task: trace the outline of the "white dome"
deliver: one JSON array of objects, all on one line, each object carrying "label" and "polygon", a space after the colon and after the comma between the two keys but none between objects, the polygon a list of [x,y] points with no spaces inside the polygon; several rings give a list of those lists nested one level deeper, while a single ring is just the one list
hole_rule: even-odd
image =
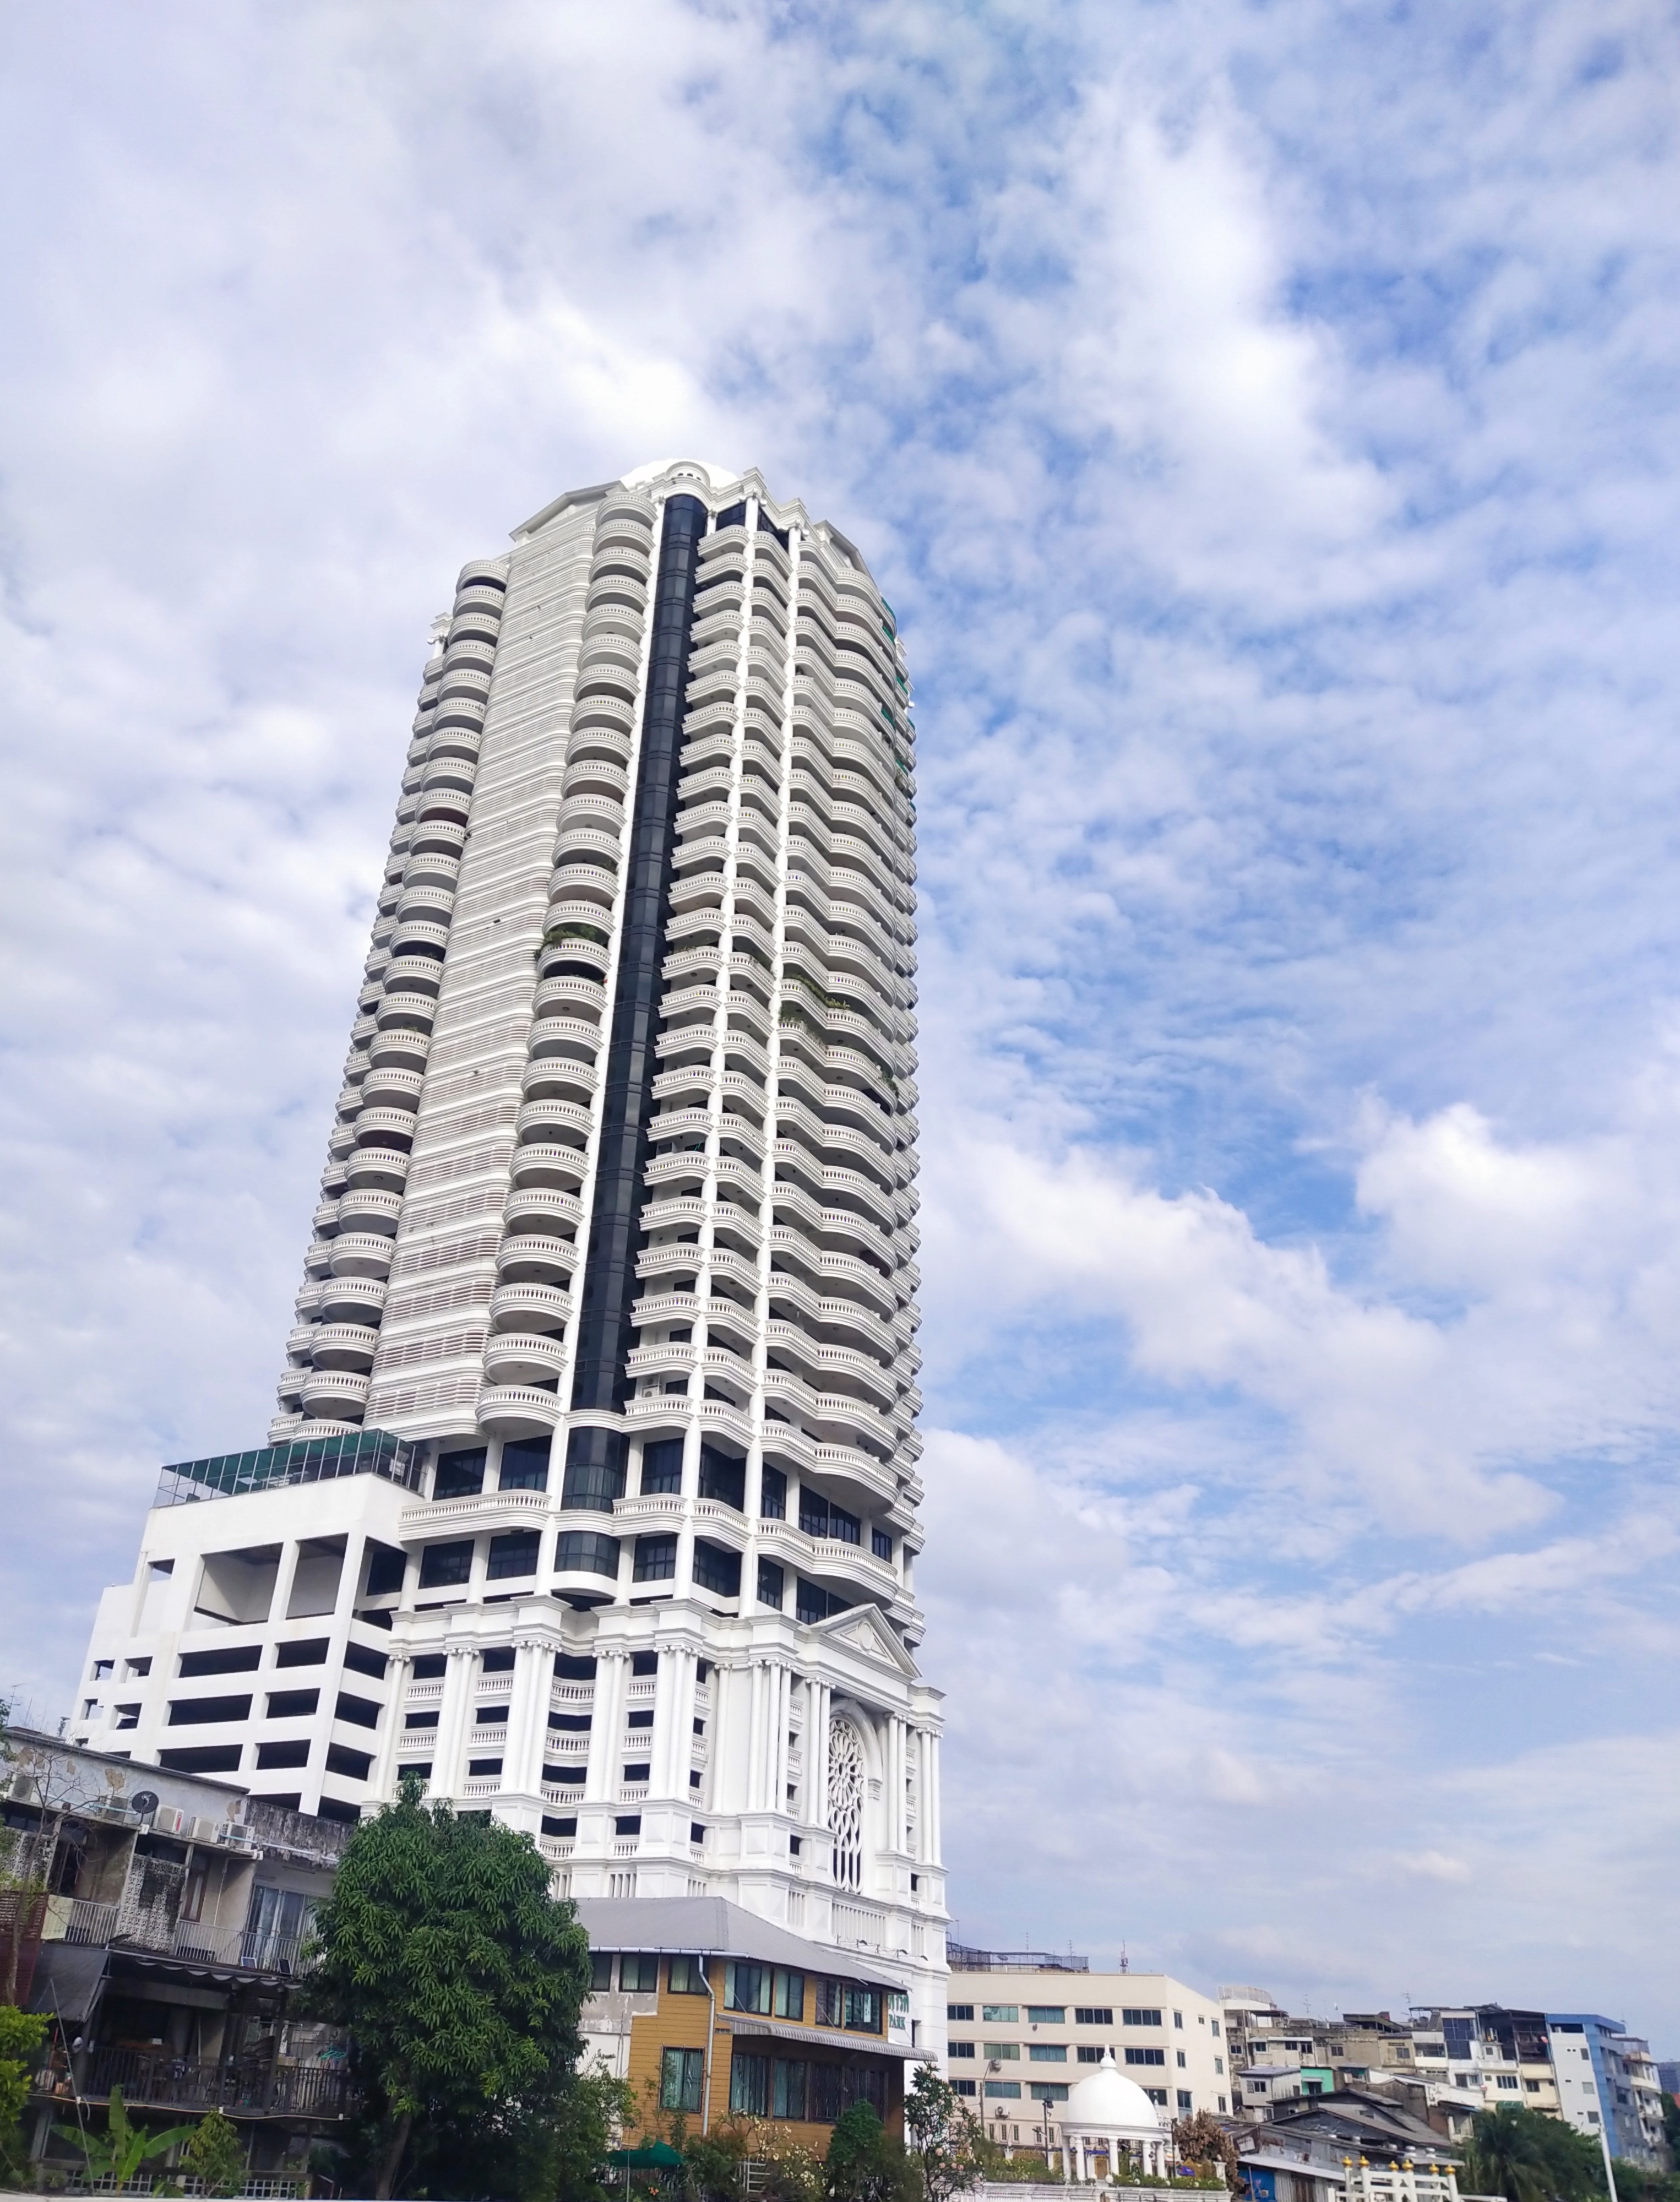
[{"label": "white dome", "polygon": [[1111,2052],[1105,2054],[1100,2066],[1073,2087],[1061,2117],[1064,2132],[1108,2133],[1158,2135],[1163,2128],[1159,2113],[1142,2087],[1117,2070]]},{"label": "white dome", "polygon": [[640,486],[674,469],[691,468],[697,474],[705,478],[710,487],[719,490],[740,478],[740,471],[716,462],[695,460],[667,459],[646,463],[626,473],[621,479],[625,487]]}]

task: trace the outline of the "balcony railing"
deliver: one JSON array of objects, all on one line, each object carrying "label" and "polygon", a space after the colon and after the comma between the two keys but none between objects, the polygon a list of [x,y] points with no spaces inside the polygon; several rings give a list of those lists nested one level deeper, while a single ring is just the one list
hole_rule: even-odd
[{"label": "balcony railing", "polygon": [[115,1903],[74,1899],[62,1910],[61,1899],[49,1905],[45,1938],[76,1944],[138,1949],[198,1963],[292,1975],[299,1971],[306,1937],[298,1934],[216,1926],[203,1922],[174,1922]]},{"label": "balcony railing", "polygon": [[111,2049],[95,2052],[81,2092],[91,2099],[107,2100],[114,2086],[121,2087],[125,2104],[203,2111],[215,2109],[236,2115],[339,2118],[346,2115],[349,2090],[347,2073],[335,2066],[314,2065],[242,2070],[239,2066],[161,2057],[132,2050]]}]

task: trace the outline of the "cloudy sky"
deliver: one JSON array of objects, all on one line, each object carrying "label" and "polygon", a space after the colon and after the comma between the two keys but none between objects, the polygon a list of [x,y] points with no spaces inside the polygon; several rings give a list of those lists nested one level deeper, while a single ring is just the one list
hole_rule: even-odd
[{"label": "cloudy sky", "polygon": [[929,1670],[950,1689],[948,1844],[963,1939],[1067,1946],[1328,2007],[1464,1996],[1608,2011],[1680,2053],[1680,917],[1676,571],[1679,31],[1659,0],[1406,7],[1365,0],[1029,0],[292,5],[14,0],[3,15],[0,574],[8,847],[0,1676],[52,1718],[68,1705],[97,1587],[127,1573],[156,1463],[261,1439],[300,1263],[427,625],[460,566],[560,491],[676,451],[759,467],[860,542],[900,614],[921,702]]}]

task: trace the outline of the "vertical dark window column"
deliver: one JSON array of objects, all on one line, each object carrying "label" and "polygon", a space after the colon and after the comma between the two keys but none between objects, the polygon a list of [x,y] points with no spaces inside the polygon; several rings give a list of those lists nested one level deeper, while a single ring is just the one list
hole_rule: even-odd
[{"label": "vertical dark window column", "polygon": [[[573,1409],[616,1410],[628,1394],[624,1366],[632,1336],[631,1309],[637,1292],[636,1257],[656,1063],[655,1045],[675,823],[678,774],[699,546],[707,523],[706,508],[695,498],[677,495],[665,503],[654,598],[646,693],[627,868],[625,902],[602,1104],[602,1122],[570,1401]],[[622,1431],[584,1428],[569,1435],[562,1504],[604,1507],[624,1493]]]}]

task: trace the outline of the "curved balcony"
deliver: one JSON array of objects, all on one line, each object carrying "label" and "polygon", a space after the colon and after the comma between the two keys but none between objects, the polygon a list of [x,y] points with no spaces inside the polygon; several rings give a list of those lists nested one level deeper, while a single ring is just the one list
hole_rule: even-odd
[{"label": "curved balcony", "polygon": [[377,1232],[394,1236],[402,1206],[401,1193],[374,1186],[358,1186],[347,1191],[339,1202],[339,1227],[340,1234]]},{"label": "curved balcony", "polygon": [[281,1408],[295,1413],[298,1409],[304,1379],[309,1371],[303,1366],[287,1367],[282,1373],[276,1388],[277,1401]]},{"label": "curved balcony", "polygon": [[379,1342],[379,1330],[359,1322],[324,1322],[310,1327],[309,1349],[315,1369],[368,1371]]},{"label": "curved balcony", "polygon": [[557,821],[557,832],[562,834],[575,827],[592,825],[616,836],[622,824],[623,804],[618,797],[607,790],[586,789],[566,797]]},{"label": "curved balcony", "polygon": [[[597,1030],[606,1006],[606,990],[601,983],[576,974],[563,974],[540,980],[532,999],[534,1014],[587,1014],[592,1010]],[[569,1012],[567,1004],[579,1005]]]},{"label": "curved balcony", "polygon": [[439,752],[428,754],[421,784],[421,795],[426,798],[442,791],[453,791],[470,797],[475,780],[476,757]]},{"label": "curved balcony", "polygon": [[416,991],[387,990],[374,1012],[378,1032],[385,1033],[401,1028],[430,1034],[438,1012],[438,1002],[434,994]]},{"label": "curved balcony", "polygon": [[539,1016],[530,1027],[528,1043],[529,1056],[535,1060],[564,1058],[587,1065],[592,1065],[604,1041],[599,1025],[575,1016],[549,1015]]},{"label": "curved balcony", "polygon": [[339,1212],[341,1223],[345,1214],[344,1202],[352,1192],[375,1190],[400,1193],[406,1183],[411,1161],[409,1154],[386,1146],[369,1146],[355,1150],[345,1163],[347,1180],[346,1195],[341,1198]]},{"label": "curved balcony", "polygon": [[630,777],[624,766],[599,756],[586,756],[567,764],[563,782],[563,797],[569,798],[581,792],[596,791],[612,794],[621,804],[628,795]]},{"label": "curved balcony", "polygon": [[508,1195],[504,1208],[504,1225],[509,1232],[557,1232],[563,1222],[575,1229],[582,1220],[582,1203],[574,1193],[562,1190],[533,1189],[515,1191]]},{"label": "curved balcony", "polygon": [[430,1034],[404,1027],[392,1027],[375,1034],[368,1046],[369,1068],[380,1067],[423,1070],[430,1050]]},{"label": "curved balcony", "polygon": [[378,1278],[350,1275],[339,1278],[332,1278],[311,1289],[309,1298],[321,1323],[357,1322],[377,1327],[387,1294],[387,1285]]},{"label": "curved balcony", "polygon": [[413,1110],[398,1107],[369,1106],[363,1109],[352,1127],[358,1142],[365,1142],[380,1136],[405,1142],[411,1139],[416,1128],[416,1117]]},{"label": "curved balcony", "polygon": [[516,1147],[510,1170],[514,1185],[522,1187],[549,1187],[570,1192],[581,1184],[587,1170],[586,1157],[581,1147],[558,1145],[529,1144]]},{"label": "curved balcony", "polygon": [[434,815],[417,819],[410,831],[410,849],[413,856],[436,855],[459,860],[468,835],[468,828],[463,820]]},{"label": "curved balcony", "polygon": [[344,1370],[315,1369],[306,1373],[300,1393],[303,1410],[312,1420],[319,1416],[333,1416],[354,1423],[358,1422],[369,1392],[369,1379],[367,1375]]},{"label": "curved balcony", "polygon": [[416,816],[416,828],[456,824],[464,829],[470,810],[471,793],[451,780],[432,786],[423,786],[418,792]]},{"label": "curved balcony", "polygon": [[536,1436],[555,1428],[563,1418],[565,1411],[556,1393],[533,1387],[508,1385],[486,1387],[480,1394],[476,1416],[480,1428],[493,1434],[507,1437]]},{"label": "curved balcony", "polygon": [[581,639],[585,656],[599,643],[610,648],[621,645],[638,659],[645,619],[643,611],[605,597],[591,610],[587,604]]},{"label": "curved balcony", "polygon": [[402,922],[394,927],[390,936],[390,950],[393,959],[427,951],[440,973],[450,936],[449,926],[427,918],[419,918]]},{"label": "curved balcony", "polygon": [[433,923],[447,923],[453,911],[454,897],[452,890],[442,886],[417,884],[402,886],[395,902],[393,914],[398,924],[421,919]]},{"label": "curved balcony", "polygon": [[[333,1277],[361,1277],[377,1279],[388,1276],[394,1252],[393,1238],[366,1230],[340,1235],[330,1242],[326,1251],[327,1272]],[[391,1228],[393,1234],[395,1225],[393,1217]]]},{"label": "curved balcony", "polygon": [[628,519],[619,518],[604,526],[595,539],[592,582],[598,582],[604,569],[620,564],[628,567],[635,576],[645,584],[651,570],[651,522],[645,529]]},{"label": "curved balcony", "polygon": [[528,1063],[522,1075],[521,1090],[527,1101],[552,1099],[580,1104],[593,1095],[599,1080],[593,1066],[563,1057],[541,1058]]},{"label": "curved balcony", "polygon": [[311,1219],[314,1230],[318,1236],[329,1237],[338,1229],[339,1212],[339,1200],[335,1197],[323,1201],[315,1207]]},{"label": "curved balcony", "polygon": [[[429,955],[417,954],[393,955],[380,975],[385,1000],[395,996],[414,994],[434,1002],[439,990],[443,974],[443,963]],[[375,1016],[380,1005],[374,1003]]]},{"label": "curved balcony", "polygon": [[383,1063],[376,1069],[370,1068],[360,1089],[364,1106],[407,1112],[411,1129],[424,1080],[422,1073],[395,1064]]},{"label": "curved balcony", "polygon": [[[633,1303],[630,1319],[633,1326],[639,1328],[665,1322],[692,1323],[707,1313],[707,1303],[693,1292],[668,1290],[645,1294]],[[749,1321],[748,1328],[756,1334],[756,1326]]]},{"label": "curved balcony", "polygon": [[494,1291],[489,1306],[489,1321],[493,1333],[523,1332],[557,1334],[570,1319],[574,1304],[571,1292],[551,1283],[502,1283]]},{"label": "curved balcony", "polygon": [[[485,1493],[456,1499],[427,1502],[404,1507],[398,1532],[404,1540],[539,1525],[552,1502],[551,1495],[545,1492],[519,1491]],[[441,1700],[441,1685],[412,1684],[404,1700],[410,1705]],[[484,1677],[478,1685],[480,1701],[495,1698],[494,1677]]]},{"label": "curved balcony", "polygon": [[533,1233],[506,1239],[497,1251],[498,1278],[509,1282],[551,1282],[570,1280],[580,1260],[578,1249],[572,1242]]},{"label": "curved balcony", "polygon": [[[528,1101],[519,1110],[515,1121],[516,1135],[522,1141],[538,1137],[545,1144],[572,1144],[581,1148],[588,1137],[593,1119],[589,1106],[563,1098],[545,1098]],[[565,1135],[575,1133],[574,1141]]]},{"label": "curved balcony", "polygon": [[630,700],[608,692],[598,692],[575,704],[569,720],[573,739],[587,730],[616,728],[628,737],[634,726],[634,705]]},{"label": "curved balcony", "polygon": [[609,652],[598,644],[586,663],[580,663],[577,679],[577,691],[580,702],[593,702],[604,695],[616,696],[621,701],[634,702],[637,691],[637,668],[634,656],[627,648],[622,656]]},{"label": "curved balcony", "polygon": [[563,1372],[567,1355],[564,1340],[537,1333],[509,1331],[492,1334],[486,1340],[484,1353],[485,1381],[492,1385],[537,1385],[557,1379]]},{"label": "curved balcony", "polygon": [[557,963],[587,966],[604,975],[610,963],[610,928],[603,913],[597,912],[592,922],[547,919],[541,952],[545,967],[551,969]]},{"label": "curved balcony", "polygon": [[402,881],[404,896],[421,886],[446,890],[452,895],[457,886],[461,866],[459,858],[453,855],[428,849],[410,853],[404,868]]}]

